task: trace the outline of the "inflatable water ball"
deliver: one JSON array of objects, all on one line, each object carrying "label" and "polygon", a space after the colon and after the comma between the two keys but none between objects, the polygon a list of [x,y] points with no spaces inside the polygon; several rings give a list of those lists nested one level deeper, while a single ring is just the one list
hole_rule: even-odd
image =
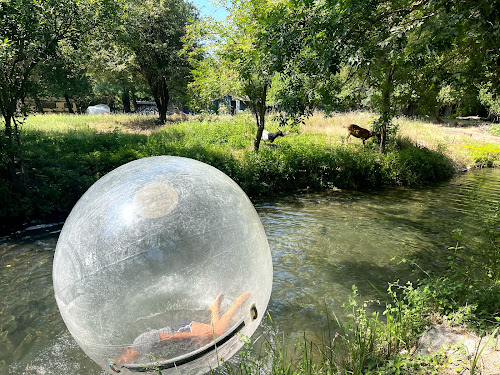
[{"label": "inflatable water ball", "polygon": [[195,160],[169,156],[158,156],[134,161],[117,168],[97,181],[79,200],[66,220],[56,247],[53,268],[53,281],[56,300],[66,326],[84,352],[107,371],[124,373],[156,371],[192,374],[203,373],[217,366],[220,360],[230,358],[254,332],[259,324],[269,301],[272,285],[272,261],[266,236],[259,218],[251,202],[237,184],[219,170]]}]

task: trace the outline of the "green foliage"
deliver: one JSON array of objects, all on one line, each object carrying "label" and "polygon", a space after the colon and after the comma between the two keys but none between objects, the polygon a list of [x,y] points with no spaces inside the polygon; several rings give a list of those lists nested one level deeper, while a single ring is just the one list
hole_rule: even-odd
[{"label": "green foliage", "polygon": [[[138,66],[135,60],[135,54],[126,45],[122,40],[125,36],[121,35],[118,39],[114,33],[113,35],[106,35],[101,38],[92,41],[88,46],[88,52],[87,75],[89,80],[92,84],[92,92],[87,104],[107,103],[111,108],[121,108],[126,112],[130,103],[130,99],[137,98],[145,98],[151,96],[150,90],[145,79],[141,74]],[[121,102],[122,106],[115,105]]]},{"label": "green foliage", "polygon": [[396,293],[391,286],[387,293],[380,294],[386,299],[383,315],[373,310],[373,306],[366,303],[360,305],[356,287],[353,285],[353,293],[349,297],[349,303],[344,305],[345,313],[342,318],[328,318],[331,324],[321,338],[309,339],[305,336],[294,340],[288,339],[274,327],[266,331],[261,337],[259,346],[246,338],[244,348],[239,353],[238,361],[224,362],[219,366],[218,371],[233,375],[240,375],[265,373],[281,375],[344,374],[426,374],[437,373],[445,358],[439,354],[428,356],[413,356],[408,353],[416,342],[417,335],[425,329],[427,310],[420,300],[413,298],[418,296],[417,291],[409,284]]},{"label": "green foliage", "polygon": [[445,180],[451,177],[453,173],[452,163],[443,154],[413,146],[400,150],[391,150],[384,154],[368,149],[359,151],[348,147],[332,147],[319,137],[300,135],[280,141],[280,148],[264,148],[257,154],[246,154],[244,159],[245,169],[253,178],[246,179],[242,182],[247,189],[253,192],[261,193],[272,191],[285,191],[294,189],[299,186],[303,188],[315,189],[334,188],[359,188],[374,187],[382,185],[414,185]]},{"label": "green foliage", "polygon": [[490,83],[488,84],[484,84],[481,88],[479,92],[479,98],[482,103],[489,108],[490,114],[498,120],[500,115],[500,95],[492,88],[492,84]]},{"label": "green foliage", "polygon": [[[16,205],[2,199],[0,214],[1,218],[10,217],[28,219],[43,219],[54,215],[67,214],[79,198],[96,180],[112,170],[125,163],[141,156],[136,147],[144,142],[146,137],[140,135],[113,133],[100,133],[90,130],[76,130],[65,133],[30,130],[26,130],[23,139],[25,145],[24,156],[28,171],[26,178],[27,189],[25,195],[16,195]],[[0,198],[6,198],[1,193]]]},{"label": "green foliage", "polygon": [[451,2],[446,0],[429,2],[399,1],[362,1],[339,0],[323,2],[303,1],[280,2],[265,20],[266,32],[266,51],[272,60],[276,71],[284,75],[283,81],[288,83],[278,95],[284,110],[293,109],[299,114],[306,105],[320,105],[325,109],[367,108],[379,112],[385,124],[395,111],[406,114],[439,117],[444,107],[449,105],[457,115],[483,114],[485,105],[492,113],[495,106],[486,93],[481,93],[481,104],[478,99],[479,87],[496,88],[499,80],[498,58],[500,51],[497,40],[500,35],[500,17],[498,1],[479,1],[471,5],[466,1]]},{"label": "green foliage", "polygon": [[115,0],[92,1],[68,0],[48,0],[44,1],[28,0],[6,0],[0,2],[0,111],[2,118],[0,122],[0,143],[2,150],[0,161],[0,179],[6,183],[11,194],[10,199],[13,203],[2,209],[9,211],[15,206],[16,213],[23,204],[19,199],[26,189],[25,169],[23,164],[21,134],[22,124],[28,110],[27,106],[19,104],[30,96],[36,98],[42,91],[69,94],[69,89],[66,84],[70,77],[54,82],[41,82],[41,78],[51,65],[60,72],[64,72],[80,83],[84,81],[81,71],[72,72],[60,57],[64,54],[63,50],[76,50],[86,39],[113,26],[116,5]]},{"label": "green foliage", "polygon": [[29,0],[15,1],[7,0],[0,3],[0,67],[0,110],[4,116],[12,116],[16,111],[17,101],[28,96],[40,83],[40,78],[36,69],[39,65],[53,63],[53,59],[57,57],[64,48],[74,49],[86,38],[93,36],[95,32],[101,31],[106,27],[112,27],[113,16],[116,6],[114,0],[96,2],[92,1],[61,1],[57,0],[43,1],[35,1]]},{"label": "green foliage", "polygon": [[441,153],[424,148],[420,148],[413,145],[411,147],[407,147],[396,152],[389,151],[386,156],[382,158],[382,168],[384,175],[388,176],[386,183],[405,185],[416,185],[423,182],[432,182],[443,181],[451,178],[453,171],[453,167],[452,163],[446,156]]},{"label": "green foliage", "polygon": [[[229,95],[242,99],[255,115],[257,129],[253,144],[254,150],[258,151],[265,124],[266,107],[268,91],[272,82],[273,70],[269,57],[264,51],[264,43],[259,36],[265,32],[266,16],[272,3],[266,0],[241,0],[232,3],[231,15],[223,22],[217,22],[212,19],[204,20],[189,28],[186,40],[186,50],[193,50],[188,55],[195,68],[193,72],[194,81],[190,86],[192,90],[194,100],[201,100],[201,105],[207,107],[210,100],[219,100]],[[208,55],[206,61],[199,58],[204,55]]]},{"label": "green foliage", "polygon": [[197,10],[190,2],[183,0],[149,0],[143,1],[129,0],[127,12],[120,35],[121,44],[134,54],[134,62],[147,83],[154,97],[159,113],[161,124],[165,123],[167,109],[172,96],[182,97],[190,79],[190,64],[180,53],[183,48],[183,39],[186,33],[186,26],[197,17]]},{"label": "green foliage", "polygon": [[[444,180],[451,176],[453,169],[448,159],[440,153],[416,147],[410,143],[401,142],[400,149],[393,148],[383,155],[367,147],[363,149],[334,145],[321,135],[299,134],[296,130],[276,140],[273,145],[264,145],[258,153],[248,150],[254,136],[255,126],[250,115],[219,117],[202,115],[196,120],[169,124],[148,136],[122,132],[116,123],[114,132],[102,131],[86,124],[105,120],[98,116],[44,116],[32,118],[23,138],[28,190],[11,201],[5,195],[7,190],[0,190],[1,216],[23,216],[33,218],[41,218],[58,213],[67,213],[78,198],[92,183],[109,171],[129,161],[143,157],[167,154],[188,157],[205,162],[221,170],[232,178],[250,195],[266,194],[304,189],[367,188],[385,185],[413,185]],[[63,131],[56,131],[57,126],[48,124],[46,119],[66,125]],[[38,128],[33,127],[33,122],[41,124]],[[127,117],[123,116],[120,121],[125,121]],[[144,117],[145,122],[152,121]]]},{"label": "green foliage", "polygon": [[485,240],[470,247],[461,246],[465,234],[463,230],[457,229],[453,231],[456,244],[449,248],[449,261],[448,270],[442,275],[438,275],[422,280],[418,289],[421,299],[436,312],[456,324],[464,324],[475,330],[479,330],[483,334],[500,323],[500,302],[497,297],[500,292],[500,233],[498,229],[500,225],[500,204],[486,204],[478,202],[478,207],[484,207],[476,211],[477,222],[482,225],[482,236]]},{"label": "green foliage", "polygon": [[499,136],[500,138],[500,124],[496,124],[492,126],[489,131],[490,131],[490,133],[496,136]]},{"label": "green foliage", "polygon": [[419,333],[425,329],[426,323],[427,309],[418,298],[418,294],[410,282],[404,287],[392,283],[386,293],[380,293],[385,300],[385,308],[382,317],[377,310],[369,312],[370,307],[366,302],[359,306],[357,288],[353,285],[353,292],[349,299],[349,304],[345,306],[347,313],[347,318],[343,320],[337,319],[339,330],[334,340],[332,349],[335,353],[338,365],[344,373],[359,374],[375,374],[402,370],[406,368],[410,374],[413,370],[422,369],[422,362],[429,366],[428,362],[420,358],[414,361],[407,355],[415,344]]}]

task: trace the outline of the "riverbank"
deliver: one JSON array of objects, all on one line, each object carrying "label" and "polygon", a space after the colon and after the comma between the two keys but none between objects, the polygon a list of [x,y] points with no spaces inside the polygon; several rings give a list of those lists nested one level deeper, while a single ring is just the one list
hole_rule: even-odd
[{"label": "riverbank", "polygon": [[[23,127],[22,140],[26,190],[23,194],[11,194],[8,184],[0,185],[0,226],[62,220],[82,194],[99,178],[120,165],[139,158],[165,154],[194,158],[214,166],[233,178],[249,196],[260,196],[307,189],[359,189],[393,185],[414,186],[442,181],[451,177],[456,166],[462,169],[474,165],[489,166],[496,164],[500,153],[480,149],[500,149],[500,142],[485,141],[466,136],[450,138],[445,127],[398,118],[399,132],[384,154],[378,153],[376,144],[370,139],[363,148],[360,139],[351,139],[349,146],[344,144],[347,125],[352,122],[368,128],[375,115],[368,113],[348,113],[327,117],[318,113],[307,120],[304,126],[282,129],[286,135],[277,139],[272,145],[263,144],[258,154],[251,150],[255,127],[252,117],[248,114],[231,117],[208,115],[170,117],[165,126],[158,127],[154,117],[131,115],[39,115],[29,117]],[[278,122],[270,115],[267,127],[271,132],[277,128]],[[450,142],[458,144],[472,148],[450,146]]]},{"label": "riverbank", "polygon": [[[448,228],[438,228],[439,235],[448,246],[437,249],[422,245],[421,250],[434,257],[436,268],[414,255],[393,260],[399,264],[410,264],[414,270],[409,282],[393,281],[387,290],[379,290],[378,298],[366,300],[366,291],[361,291],[366,280],[360,281],[360,291],[354,286],[348,302],[343,305],[344,313],[337,311],[328,318],[331,323],[326,330],[314,337],[305,333],[302,338],[290,343],[277,332],[269,332],[263,343],[257,345],[253,355],[241,354],[243,363],[227,371],[228,374],[254,374],[263,373],[296,375],[337,374],[410,374],[457,374],[500,375],[500,299],[500,202],[496,193],[487,198],[479,197],[481,188],[477,185],[464,200],[463,209],[452,208],[462,220],[447,222]],[[436,194],[436,204],[431,207],[424,203],[432,213],[422,222],[432,226],[432,215],[440,211],[441,198]],[[498,178],[483,184],[498,190]],[[398,236],[397,226],[392,226],[391,235]],[[373,242],[377,242],[377,232],[375,227]],[[411,215],[411,220],[419,220],[418,215]],[[325,252],[324,261],[328,263],[330,258]],[[367,247],[371,253],[374,248],[367,243]],[[270,359],[264,353],[273,353]]]}]

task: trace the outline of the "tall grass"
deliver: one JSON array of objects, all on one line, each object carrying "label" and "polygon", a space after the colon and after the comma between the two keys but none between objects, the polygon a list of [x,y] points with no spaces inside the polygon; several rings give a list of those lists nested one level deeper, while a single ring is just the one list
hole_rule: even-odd
[{"label": "tall grass", "polygon": [[[429,137],[423,140],[429,147],[418,146],[406,128],[428,129],[429,124],[401,121],[400,136],[393,141],[385,154],[379,154],[377,145],[370,139],[364,148],[359,139],[352,139],[349,145],[344,144],[347,123],[355,123],[368,127],[376,116],[362,112],[327,116],[317,113],[299,127],[281,129],[287,134],[270,145],[263,144],[258,154],[251,150],[256,129],[251,115],[227,116],[199,115],[187,118],[180,116],[170,118],[165,126],[158,126],[154,117],[134,115],[40,115],[30,117],[23,126],[22,141],[28,190],[25,194],[12,196],[7,185],[0,186],[0,219],[16,217],[25,220],[43,219],[55,214],[66,215],[78,198],[96,180],[118,166],[138,158],[166,154],[190,157],[212,165],[229,175],[250,195],[269,194],[303,189],[360,188],[388,185],[412,185],[430,183],[445,180],[453,174],[453,164],[450,158],[459,154],[445,154],[451,147],[439,146],[441,141],[432,141],[440,129],[428,130]],[[270,115],[267,128],[274,131],[279,123]],[[470,159],[476,150],[456,147],[455,152],[465,152]],[[484,162],[492,160],[488,153]]]},{"label": "tall grass", "polygon": [[336,374],[408,374],[422,373],[421,369],[436,371],[439,361],[432,362],[430,357],[412,357],[409,353],[415,344],[418,332],[423,330],[427,321],[425,317],[427,310],[422,306],[413,302],[414,289],[407,285],[404,297],[410,299],[410,303],[403,301],[401,294],[391,290],[383,294],[385,309],[382,316],[377,312],[369,312],[366,303],[360,304],[357,289],[353,286],[353,292],[344,308],[345,312],[342,319],[338,317],[329,317],[330,326],[320,339],[313,340],[303,337],[292,342],[274,327],[270,329],[254,344],[248,338],[244,349],[240,351],[238,360],[221,363],[218,369],[212,373],[235,375],[266,374],[289,375]]},{"label": "tall grass", "polygon": [[[393,119],[394,126],[398,133],[398,138],[417,146],[442,153],[452,160],[458,168],[493,166],[500,163],[500,139],[494,136],[500,137],[500,132],[497,125],[489,125],[490,133],[485,130],[484,125],[480,126],[470,123],[457,126],[457,122],[453,120],[438,124],[432,122],[402,117]],[[340,113],[327,116],[320,112],[316,112],[300,129],[301,133],[314,134],[321,134],[329,138],[332,143],[342,144],[347,134],[346,128],[349,124],[354,123],[368,129],[372,129],[372,123],[378,118],[375,114],[367,112],[356,112]],[[351,138],[350,142],[358,146],[362,141]]]}]

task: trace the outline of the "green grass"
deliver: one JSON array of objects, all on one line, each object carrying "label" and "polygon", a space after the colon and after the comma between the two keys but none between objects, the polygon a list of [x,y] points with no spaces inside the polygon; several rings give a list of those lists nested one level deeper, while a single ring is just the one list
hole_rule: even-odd
[{"label": "green grass", "polygon": [[[330,119],[316,117],[316,122],[307,129],[282,129],[288,132],[286,136],[277,140],[273,147],[263,144],[259,153],[251,151],[255,129],[253,118],[246,114],[237,117],[201,115],[186,121],[181,117],[173,118],[163,127],[156,126],[154,118],[142,116],[118,115],[101,116],[97,115],[46,115],[29,117],[23,127],[22,140],[28,190],[24,195],[11,196],[6,186],[0,187],[0,217],[6,218],[14,216],[31,219],[43,219],[55,214],[67,214],[76,201],[90,185],[103,175],[120,165],[138,158],[165,154],[189,157],[211,164],[229,175],[250,195],[266,194],[304,189],[359,188],[387,185],[413,185],[446,180],[453,172],[451,160],[438,150],[417,147],[410,141],[397,141],[384,155],[376,152],[377,146],[369,141],[365,149],[358,144],[344,145],[323,125],[323,132],[314,131]],[[271,117],[268,126],[271,130],[276,126]],[[368,114],[357,114],[361,119]]]},{"label": "green grass", "polygon": [[[131,115],[41,115],[29,117],[23,126],[22,139],[27,186],[26,193],[12,195],[7,184],[0,185],[0,219],[6,220],[15,217],[25,220],[47,220],[54,215],[66,215],[86,189],[99,178],[120,165],[139,158],[166,154],[194,158],[214,166],[229,175],[251,196],[308,189],[346,188],[351,189],[369,188],[387,185],[417,185],[446,180],[453,174],[454,164],[463,164],[466,156],[469,164],[480,163],[490,166],[497,161],[500,153],[490,153],[475,149],[444,146],[439,127],[425,123],[400,120],[400,135],[391,142],[386,153],[380,154],[377,146],[371,139],[364,148],[358,139],[352,139],[349,145],[344,144],[345,124],[353,122],[368,127],[375,115],[367,113],[349,113],[330,117],[315,113],[301,128],[283,128],[287,136],[277,139],[273,145],[262,144],[258,154],[252,151],[255,128],[253,117],[247,114],[232,117],[228,116],[200,115],[187,117],[180,116],[169,118],[166,126],[158,127],[154,117]],[[417,146],[411,132],[404,129],[416,129],[428,147]],[[271,132],[278,126],[271,115],[267,127]],[[480,146],[500,148],[497,144],[476,143]]]},{"label": "green grass", "polygon": [[[500,125],[490,124],[485,130],[484,123],[476,124],[472,122],[457,125],[456,120],[451,119],[439,124],[428,121],[401,117],[393,119],[393,123],[398,132],[398,136],[406,142],[435,151],[442,153],[452,160],[457,169],[489,166],[500,164],[500,139],[493,136],[500,137]],[[327,138],[333,143],[342,144],[346,135],[346,127],[352,123],[357,124],[368,129],[372,129],[372,124],[379,116],[368,112],[359,112],[339,113],[327,117],[318,112],[308,119],[300,132],[322,135]],[[350,144],[359,145],[362,141],[351,138]]]},{"label": "green grass", "polygon": [[500,137],[500,124],[496,124],[491,127],[490,132],[492,135]]}]

